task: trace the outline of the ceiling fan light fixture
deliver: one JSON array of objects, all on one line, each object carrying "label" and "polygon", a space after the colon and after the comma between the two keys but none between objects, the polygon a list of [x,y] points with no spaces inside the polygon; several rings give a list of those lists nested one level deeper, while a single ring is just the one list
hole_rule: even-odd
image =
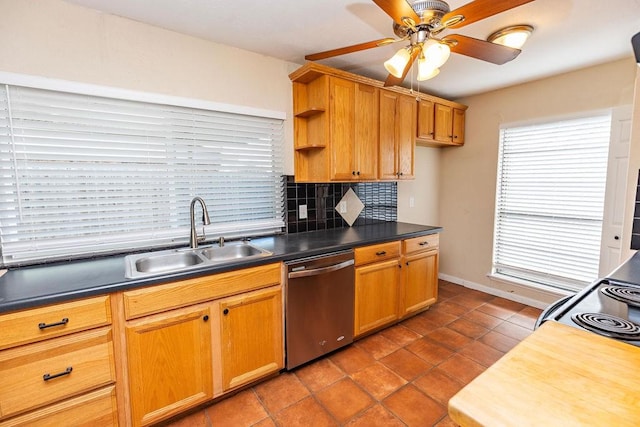
[{"label": "ceiling fan light fixture", "polygon": [[499,30],[490,35],[487,39],[487,41],[498,44],[517,49],[521,49],[524,44],[532,33],[534,28],[529,25],[516,25],[514,26],[510,26]]},{"label": "ceiling fan light fixture", "polygon": [[441,43],[438,41],[433,39],[429,39],[423,44],[422,51],[425,58],[428,63],[431,67],[436,69],[442,66],[449,59],[451,50],[449,46],[445,43]]},{"label": "ceiling fan light fixture", "polygon": [[418,59],[418,73],[416,79],[419,81],[423,81],[428,80],[438,75],[440,71],[438,67],[434,67],[426,61],[426,58],[422,57]]},{"label": "ceiling fan light fixture", "polygon": [[398,78],[402,77],[404,70],[409,62],[411,58],[409,48],[402,48],[395,53],[390,59],[384,62],[384,66],[387,71],[394,76]]}]

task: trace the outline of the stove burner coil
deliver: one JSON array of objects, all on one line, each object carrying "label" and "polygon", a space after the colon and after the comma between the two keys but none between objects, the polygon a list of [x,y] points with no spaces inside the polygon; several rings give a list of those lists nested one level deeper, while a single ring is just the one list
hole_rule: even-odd
[{"label": "stove burner coil", "polygon": [[640,288],[635,288],[627,286],[606,286],[602,288],[601,287],[600,292],[604,295],[633,306],[640,307]]},{"label": "stove burner coil", "polygon": [[640,340],[640,326],[625,319],[603,313],[588,313],[584,312],[575,314],[571,316],[572,320],[577,324],[584,327],[589,330],[609,337],[630,340]]}]

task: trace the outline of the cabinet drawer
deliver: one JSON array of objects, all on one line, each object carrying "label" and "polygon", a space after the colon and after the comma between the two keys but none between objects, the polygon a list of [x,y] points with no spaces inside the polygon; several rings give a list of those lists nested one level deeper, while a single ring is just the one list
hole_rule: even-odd
[{"label": "cabinet drawer", "polygon": [[406,255],[406,253],[419,252],[421,251],[437,249],[439,245],[439,234],[432,234],[428,235],[414,238],[403,240],[403,251]]},{"label": "cabinet drawer", "polygon": [[129,291],[123,293],[125,314],[127,320],[137,317],[156,313],[201,302],[209,301],[218,298],[278,284],[281,282],[281,263],[276,263],[263,266],[248,268],[160,285]]},{"label": "cabinet drawer", "polygon": [[365,264],[399,257],[400,253],[400,241],[392,242],[355,248],[354,254],[356,266]]},{"label": "cabinet drawer", "polygon": [[85,330],[95,327],[111,324],[111,315],[109,301],[109,296],[101,296],[92,298],[31,309],[0,315],[0,350],[15,346],[26,344]]},{"label": "cabinet drawer", "polygon": [[0,353],[0,419],[34,408],[55,402],[71,396],[113,383],[115,379],[113,363],[113,352],[111,328],[102,328],[2,351]]},{"label": "cabinet drawer", "polygon": [[0,421],[0,427],[55,427],[69,425],[90,427],[95,426],[106,427],[118,425],[116,399],[114,385],[46,407],[5,421]]}]

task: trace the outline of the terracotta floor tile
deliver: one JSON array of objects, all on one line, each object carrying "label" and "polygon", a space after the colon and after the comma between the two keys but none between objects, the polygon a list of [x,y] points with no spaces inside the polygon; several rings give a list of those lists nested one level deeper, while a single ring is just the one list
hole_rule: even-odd
[{"label": "terracotta floor tile", "polygon": [[428,363],[413,353],[403,348],[379,360],[383,363],[383,364],[408,381],[412,380],[423,374],[431,368],[432,364]]},{"label": "terracotta floor tile", "polygon": [[516,312],[522,310],[528,306],[519,302],[499,297],[495,297],[495,298],[489,301],[491,303],[496,306],[497,306]]},{"label": "terracotta floor tile", "polygon": [[345,427],[402,427],[406,425],[400,421],[391,413],[379,404],[377,404],[368,410],[363,414],[351,420]]},{"label": "terracotta floor tile", "polygon": [[458,427],[458,424],[457,424],[450,419],[448,415],[436,424],[435,423],[434,427]]},{"label": "terracotta floor tile", "polygon": [[504,352],[498,350],[490,346],[479,341],[475,341],[461,350],[457,353],[467,357],[481,364],[486,367],[489,367],[503,356]]},{"label": "terracotta floor tile", "polygon": [[205,410],[200,410],[196,412],[185,416],[173,422],[170,422],[168,425],[172,427],[210,427],[211,423],[208,418]]},{"label": "terracotta floor tile", "polygon": [[501,319],[506,320],[519,310],[514,310],[497,305],[493,302],[489,302],[482,305],[477,308],[478,311],[482,312]]},{"label": "terracotta floor tile", "polygon": [[399,346],[403,347],[418,339],[423,336],[414,331],[400,324],[398,324],[384,330],[379,333]]},{"label": "terracotta floor tile", "polygon": [[356,415],[363,411],[374,403],[373,399],[366,393],[350,378],[346,378],[314,394],[316,398],[339,423],[344,423],[348,421]]},{"label": "terracotta floor tile", "polygon": [[368,352],[373,358],[377,360],[395,351],[399,348],[399,345],[386,338],[382,334],[378,333],[360,340],[355,343],[355,345]]},{"label": "terracotta floor tile", "polygon": [[440,369],[436,367],[431,370],[421,377],[412,383],[415,386],[428,396],[445,406],[447,405],[449,399],[461,389],[464,385],[464,383],[456,380],[447,375]]},{"label": "terracotta floor tile", "polygon": [[471,310],[469,308],[462,305],[457,304],[452,301],[444,301],[435,304],[430,310],[438,312],[443,312],[455,316],[461,316]]},{"label": "terracotta floor tile", "polygon": [[463,318],[471,321],[475,323],[488,329],[492,329],[500,324],[503,320],[485,313],[481,312],[477,310],[474,310],[464,315]]},{"label": "terracotta floor tile", "polygon": [[476,339],[489,332],[489,329],[482,326],[477,323],[463,318],[461,318],[449,324],[447,327],[472,339]]},{"label": "terracotta floor tile", "polygon": [[309,391],[293,373],[287,372],[277,377],[257,385],[253,388],[265,407],[271,414],[275,414],[284,408],[289,406],[301,400],[310,395]]},{"label": "terracotta floor tile", "polygon": [[432,310],[427,310],[415,316],[416,317],[425,319],[431,323],[441,326],[445,326],[450,323],[456,320],[460,316],[450,314],[445,312]]},{"label": "terracotta floor tile", "polygon": [[440,287],[438,291],[438,298],[440,301],[444,301],[459,295],[459,292],[449,289]]},{"label": "terracotta floor tile", "polygon": [[[276,427],[276,425],[272,418],[267,418],[257,423],[250,427]],[[215,425],[211,427],[218,427]]]},{"label": "terracotta floor tile", "polygon": [[526,308],[516,313],[512,316],[507,319],[509,322],[514,323],[520,326],[533,330],[536,322],[541,312],[541,310],[531,307],[526,307]]},{"label": "terracotta floor tile", "polygon": [[449,349],[439,345],[427,338],[422,338],[409,345],[405,348],[432,365],[436,365],[452,356],[455,353]]},{"label": "terracotta floor tile", "polygon": [[407,383],[406,380],[381,363],[378,362],[370,366],[353,374],[352,379],[377,400],[383,399]]},{"label": "terracotta floor tile", "polygon": [[472,380],[485,370],[487,368],[465,356],[459,354],[455,354],[450,358],[445,361],[437,367],[452,378],[462,382],[466,384]]},{"label": "terracotta floor tile", "polygon": [[313,392],[321,389],[345,377],[345,373],[328,358],[323,358],[294,371],[295,375],[299,378],[302,383]]},{"label": "terracotta floor tile", "polygon": [[333,417],[312,397],[307,397],[282,411],[274,417],[278,426],[283,427],[307,427],[311,426],[318,427],[330,427],[339,425]]},{"label": "terracotta floor tile", "polygon": [[451,329],[447,325],[447,327],[440,328],[426,335],[425,337],[432,340],[442,346],[454,350],[458,350],[463,347],[469,344],[472,340],[472,339],[462,334]]},{"label": "terracotta floor tile", "polygon": [[494,331],[491,331],[479,339],[479,341],[492,347],[498,350],[506,353],[518,344],[519,340],[513,338]]},{"label": "terracotta floor tile", "polygon": [[214,426],[219,424],[238,426],[250,426],[268,417],[267,413],[253,390],[245,390],[206,409],[208,417]]},{"label": "terracotta floor tile", "polygon": [[441,325],[429,319],[419,316],[415,316],[403,321],[401,325],[413,331],[421,336],[423,336],[432,331],[441,327]]},{"label": "terracotta floor tile", "polygon": [[406,424],[409,426],[432,426],[447,414],[444,406],[424,394],[415,387],[409,384],[387,398],[383,401],[383,405]]},{"label": "terracotta floor tile", "polygon": [[520,341],[528,336],[532,333],[532,330],[508,321],[506,321],[495,327],[494,331],[510,337]]},{"label": "terracotta floor tile", "polygon": [[479,298],[475,296],[465,295],[459,295],[448,300],[448,301],[464,306],[471,310],[476,309],[486,303],[486,299]]},{"label": "terracotta floor tile", "polygon": [[369,353],[357,346],[352,345],[330,356],[330,360],[340,368],[347,374],[350,375],[376,362],[375,360]]}]

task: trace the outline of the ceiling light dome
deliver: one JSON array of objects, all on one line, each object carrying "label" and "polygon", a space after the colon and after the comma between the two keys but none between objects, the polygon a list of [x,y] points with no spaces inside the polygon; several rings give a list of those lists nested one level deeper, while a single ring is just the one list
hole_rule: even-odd
[{"label": "ceiling light dome", "polygon": [[529,25],[517,25],[511,26],[499,30],[490,35],[487,39],[487,41],[517,49],[521,49],[524,44],[533,31],[533,27]]}]

